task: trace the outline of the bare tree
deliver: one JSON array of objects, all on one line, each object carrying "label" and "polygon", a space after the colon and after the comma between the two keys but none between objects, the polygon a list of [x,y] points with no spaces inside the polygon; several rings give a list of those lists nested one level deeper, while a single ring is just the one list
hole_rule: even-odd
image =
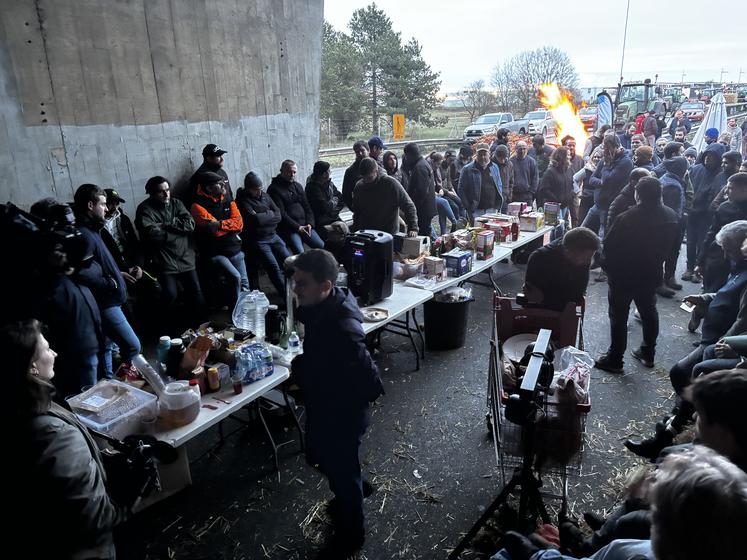
[{"label": "bare tree", "polygon": [[576,90],[578,85],[578,77],[575,68],[567,54],[556,47],[546,46],[530,51],[523,51],[502,64],[498,63],[494,69],[492,79],[492,84],[498,91],[498,102],[499,108],[504,104],[519,112],[527,112],[536,107],[538,87],[542,83],[557,82],[564,90]]},{"label": "bare tree", "polygon": [[469,84],[466,89],[460,92],[459,98],[466,111],[468,112],[470,119],[473,122],[477,116],[481,115],[490,111],[495,105],[495,98],[494,94],[484,89],[485,84],[483,80],[478,80]]}]

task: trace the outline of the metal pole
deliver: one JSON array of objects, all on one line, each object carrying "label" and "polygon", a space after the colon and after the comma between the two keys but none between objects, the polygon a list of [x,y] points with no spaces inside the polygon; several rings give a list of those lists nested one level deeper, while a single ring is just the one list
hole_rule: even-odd
[{"label": "metal pole", "polygon": [[622,83],[623,79],[624,56],[625,54],[626,42],[628,23],[630,3],[630,0],[627,0],[626,14],[623,41],[622,50],[621,65],[619,82]]}]

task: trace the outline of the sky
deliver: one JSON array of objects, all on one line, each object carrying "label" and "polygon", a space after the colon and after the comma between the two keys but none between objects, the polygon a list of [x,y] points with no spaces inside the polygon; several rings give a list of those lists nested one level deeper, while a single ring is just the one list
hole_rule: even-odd
[{"label": "sky", "polygon": [[[603,87],[615,85],[619,77],[627,0],[566,1],[548,0],[460,0],[379,0],[375,3],[391,18],[395,31],[401,32],[404,42],[413,36],[421,44],[424,60],[441,75],[443,93],[456,92],[476,80],[483,79],[488,86],[494,65],[522,51],[545,45],[561,48],[569,55],[578,72],[581,87]],[[686,81],[723,80],[736,82],[742,69],[741,81],[747,83],[747,19],[740,5],[745,0],[678,0],[674,2],[650,0],[631,0],[623,74],[625,80],[657,79],[661,81],[680,81],[684,71]],[[324,17],[337,29],[347,31],[347,25],[354,10],[369,5],[371,0],[324,0]]]}]

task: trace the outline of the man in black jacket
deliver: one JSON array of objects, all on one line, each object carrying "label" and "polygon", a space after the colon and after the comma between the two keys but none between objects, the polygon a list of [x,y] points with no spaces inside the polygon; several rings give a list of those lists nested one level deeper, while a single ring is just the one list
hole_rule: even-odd
[{"label": "man in black jacket", "polygon": [[84,184],[77,189],[74,196],[74,208],[76,216],[76,224],[85,239],[85,255],[91,257],[91,264],[76,273],[76,281],[90,289],[100,309],[103,333],[107,338],[104,356],[104,372],[107,378],[113,377],[112,351],[115,343],[119,348],[120,355],[124,362],[128,362],[141,351],[140,341],[127,320],[122,307],[127,301],[125,282],[114,259],[101,238],[100,232],[104,225],[106,209],[106,197],[102,189],[93,184]]},{"label": "man in black jacket", "polygon": [[342,195],[331,179],[330,172],[330,164],[325,161],[317,161],[314,165],[312,175],[307,179],[305,193],[314,215],[316,227],[321,238],[326,242],[328,237],[327,227],[336,222],[340,222],[340,213],[345,204]]},{"label": "man in black jacket", "polygon": [[404,154],[402,166],[403,172],[407,178],[406,191],[417,209],[419,235],[431,237],[431,224],[433,217],[437,214],[435,196],[435,181],[431,167],[420,153],[419,146],[414,143],[408,143],[404,148]]},{"label": "man in black jacket", "polygon": [[635,187],[640,180],[646,177],[651,177],[650,173],[647,169],[641,168],[634,168],[630,174],[628,183],[613,201],[609,208],[607,215],[607,220],[605,229],[609,230],[618,216],[630,208],[636,205],[635,194]]},{"label": "man in black jacket", "polygon": [[304,353],[292,361],[293,374],[301,388],[307,408],[306,434],[307,438],[307,460],[325,475],[335,496],[328,506],[336,532],[321,558],[347,558],[362,546],[365,538],[363,499],[373,489],[362,480],[359,458],[359,446],[369,422],[369,404],[385,393],[377,368],[369,353],[361,324],[363,319],[353,294],[335,287],[339,265],[330,252],[322,250],[310,250],[295,259],[294,290],[299,302],[298,319],[305,325]]},{"label": "man in black jacket", "polygon": [[242,238],[246,254],[254,256],[258,258],[275,288],[281,296],[285,296],[285,278],[282,266],[285,260],[290,254],[284,242],[277,233],[277,227],[281,220],[281,212],[269,195],[262,191],[262,180],[253,172],[249,172],[244,179],[244,187],[238,190],[236,202],[243,219],[244,227]]},{"label": "man in black jacket", "polygon": [[314,228],[315,224],[314,215],[303,188],[296,180],[297,166],[293,160],[284,160],[281,165],[280,173],[273,178],[267,192],[279,209],[282,217],[279,230],[281,236],[291,251],[296,254],[304,253],[304,243],[313,248],[324,248],[324,243]]},{"label": "man in black jacket", "polygon": [[364,157],[368,157],[368,143],[362,140],[354,142],[353,149],[355,156],[355,161],[346,169],[343,180],[342,190],[343,200],[348,209],[352,210],[353,197],[353,193],[356,183],[360,180],[361,176],[359,169],[360,163]]},{"label": "man in black jacket", "polygon": [[211,143],[204,147],[202,152],[203,162],[190,178],[187,189],[181,197],[187,209],[190,209],[196,195],[198,186],[204,173],[209,172],[216,173],[222,177],[225,191],[225,196],[228,201],[233,201],[233,193],[228,176],[223,168],[224,160],[224,155],[228,152]]},{"label": "man in black jacket", "polygon": [[619,374],[623,369],[623,357],[627,344],[627,327],[630,303],[635,303],[641,317],[643,333],[643,343],[640,348],[632,351],[632,355],[648,367],[653,367],[655,348],[659,327],[655,289],[661,284],[663,277],[663,264],[679,231],[679,216],[671,209],[663,205],[661,184],[658,179],[648,177],[640,180],[635,187],[637,205],[619,215],[605,236],[603,247],[603,267],[608,276],[609,289],[608,293],[611,342],[608,351],[596,361],[596,368]]}]

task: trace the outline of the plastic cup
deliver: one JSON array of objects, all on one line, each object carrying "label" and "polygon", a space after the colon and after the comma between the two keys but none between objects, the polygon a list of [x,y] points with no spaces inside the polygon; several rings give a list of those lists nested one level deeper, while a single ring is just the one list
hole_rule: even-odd
[{"label": "plastic cup", "polygon": [[233,375],[235,376],[231,376],[231,379],[233,387],[234,394],[238,394],[242,393],[243,390],[242,377],[237,375]]}]

